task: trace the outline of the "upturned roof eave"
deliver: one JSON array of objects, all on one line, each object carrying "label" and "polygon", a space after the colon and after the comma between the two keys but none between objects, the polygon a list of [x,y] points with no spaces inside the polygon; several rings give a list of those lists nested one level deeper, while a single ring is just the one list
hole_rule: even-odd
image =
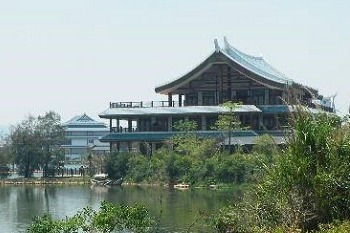
[{"label": "upturned roof eave", "polygon": [[225,52],[221,50],[215,51],[210,55],[201,63],[189,72],[183,76],[177,79],[163,85],[156,87],[155,89],[155,93],[166,94],[170,93],[175,90],[182,85],[199,76],[203,72],[211,66],[215,64],[224,64],[231,65],[227,61],[233,62],[240,66],[245,70],[249,72],[253,73],[257,76],[260,77],[270,83],[272,82],[278,86],[282,86],[290,84],[289,82],[292,82],[292,80],[285,80],[285,82],[273,80],[269,77],[263,76],[243,65],[230,56]]},{"label": "upturned roof eave", "polygon": [[156,93],[164,94],[168,94],[169,93],[177,87],[181,85],[182,83],[187,81],[196,74],[200,72],[202,70],[207,67],[209,67],[215,63],[217,62],[209,61],[215,56],[217,56],[218,52],[214,51],[212,53],[199,64],[194,68],[184,75],[176,79],[159,86],[156,87],[155,90]]}]

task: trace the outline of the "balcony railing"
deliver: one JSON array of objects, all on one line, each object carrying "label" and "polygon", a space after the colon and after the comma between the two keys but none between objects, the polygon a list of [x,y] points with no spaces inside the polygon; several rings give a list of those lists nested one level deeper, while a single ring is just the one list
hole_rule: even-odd
[{"label": "balcony railing", "polygon": [[110,102],[110,108],[144,108],[163,107],[177,107],[184,106],[184,100],[181,105],[180,102],[176,101],[170,101],[172,102],[166,101],[142,101],[138,102]]},{"label": "balcony railing", "polygon": [[168,102],[170,101],[150,101],[130,102],[110,102],[110,108],[145,108],[164,107],[173,107],[194,106],[213,106],[218,105],[218,103],[203,101],[189,101],[183,100],[182,102],[174,101]]}]

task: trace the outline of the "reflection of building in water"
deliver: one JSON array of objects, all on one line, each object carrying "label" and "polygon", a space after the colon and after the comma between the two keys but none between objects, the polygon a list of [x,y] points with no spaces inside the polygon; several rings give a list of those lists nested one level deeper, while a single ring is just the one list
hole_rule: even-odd
[{"label": "reflection of building in water", "polygon": [[102,136],[109,132],[108,128],[104,123],[95,121],[91,118],[85,114],[74,117],[63,125],[65,133],[65,142],[62,148],[64,148],[66,163],[80,163],[89,154],[99,155],[103,155],[109,152],[109,144],[100,142],[98,139]]},{"label": "reflection of building in water", "polygon": [[[167,101],[135,102],[121,102],[111,103],[108,109],[98,115],[102,118],[109,119],[110,123],[110,133],[101,138],[101,142],[109,142],[112,149],[120,151],[124,148],[131,150],[139,150],[145,153],[159,148],[163,142],[177,133],[173,131],[174,123],[180,120],[192,120],[198,123],[197,135],[203,137],[214,137],[227,145],[227,132],[213,131],[212,127],[219,114],[228,111],[219,105],[228,101],[241,103],[240,107],[234,110],[242,123],[243,127],[247,127],[251,130],[233,132],[233,143],[243,145],[251,145],[260,134],[268,133],[274,137],[278,143],[283,143],[283,132],[288,126],[288,113],[293,110],[295,105],[300,103],[313,112],[322,109],[330,112],[334,112],[334,97],[331,101],[319,95],[317,90],[295,82],[274,68],[261,57],[252,56],[242,52],[231,45],[224,38],[224,46],[220,47],[215,39],[215,50],[201,63],[181,77],[165,84],[155,88],[156,92],[167,96]],[[126,127],[121,127],[121,122],[126,122]]]}]

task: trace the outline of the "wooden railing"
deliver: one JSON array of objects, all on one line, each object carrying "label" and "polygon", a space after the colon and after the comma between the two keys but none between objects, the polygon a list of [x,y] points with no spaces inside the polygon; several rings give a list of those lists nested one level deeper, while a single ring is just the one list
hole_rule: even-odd
[{"label": "wooden railing", "polygon": [[110,108],[144,108],[163,107],[178,107],[183,106],[183,102],[181,105],[179,102],[175,101],[170,101],[172,102],[166,101],[142,101],[138,102],[110,102]]}]

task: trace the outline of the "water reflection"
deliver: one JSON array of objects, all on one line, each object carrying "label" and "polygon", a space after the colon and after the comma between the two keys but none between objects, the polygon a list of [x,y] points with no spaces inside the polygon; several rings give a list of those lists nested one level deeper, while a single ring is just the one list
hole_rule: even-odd
[{"label": "water reflection", "polygon": [[[132,204],[139,203],[145,205],[149,209],[152,216],[155,217],[160,227],[165,232],[179,232],[183,231],[204,214],[211,214],[215,211],[233,201],[241,194],[237,191],[231,190],[216,191],[203,189],[193,190],[171,190],[167,188],[157,187],[153,187],[125,186],[108,188],[99,186],[71,185],[26,186],[0,186],[0,224],[2,227],[1,232],[15,232],[24,231],[31,222],[33,217],[48,212],[52,214],[54,218],[61,219],[67,216],[72,216],[79,210],[87,206],[97,209],[102,200],[107,200],[114,203],[123,204]],[[207,221],[200,221],[196,226],[201,232],[205,232]]]}]

